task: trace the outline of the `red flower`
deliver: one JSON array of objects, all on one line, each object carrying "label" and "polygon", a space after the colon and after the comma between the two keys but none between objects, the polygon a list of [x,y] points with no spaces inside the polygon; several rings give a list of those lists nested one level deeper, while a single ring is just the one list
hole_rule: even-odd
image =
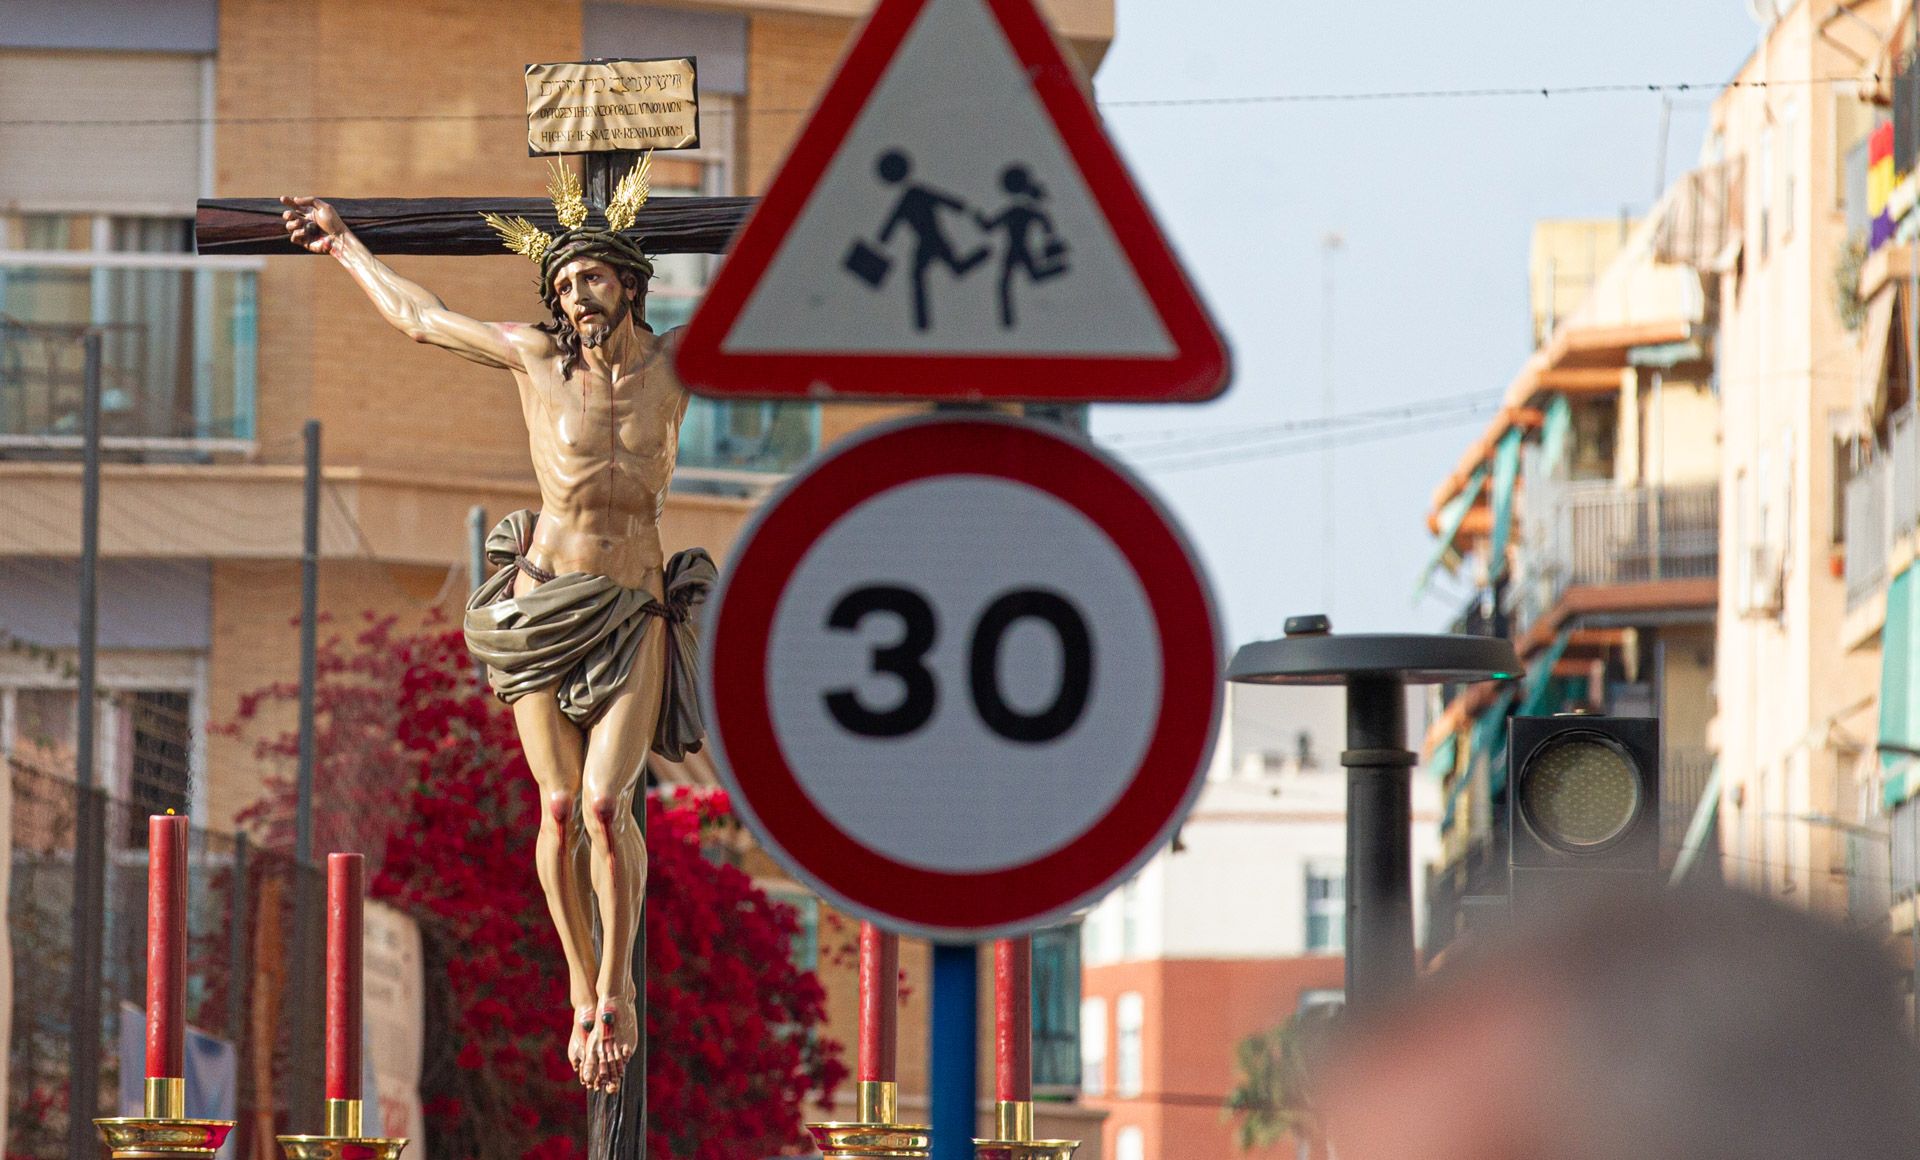
[{"label": "red flower", "polygon": [[[478,686],[458,631],[396,632],[393,620],[370,618],[352,645],[333,639],[321,650],[317,704],[316,849],[367,852],[371,894],[417,917],[428,945],[429,986],[443,999],[427,1038],[444,1053],[428,1060],[422,1095],[436,1150],[451,1155],[577,1160],[585,1129],[584,1100],[564,1058],[569,1006],[561,955],[532,866],[539,802],[507,709]],[[705,857],[705,836],[735,823],[725,793],[677,788],[648,803],[649,1156],[689,1159],[770,1155],[804,1143],[799,1110],[810,1099],[825,1099],[845,1076],[838,1044],[807,1033],[824,1018],[824,994],[813,974],[794,968],[787,951],[799,925],[791,908],[774,903],[736,868]],[[276,776],[243,818],[269,845],[292,846],[292,777]],[[298,697],[295,687],[278,684],[244,696],[229,735]],[[256,756],[287,771],[299,748],[291,733],[256,739]]]}]

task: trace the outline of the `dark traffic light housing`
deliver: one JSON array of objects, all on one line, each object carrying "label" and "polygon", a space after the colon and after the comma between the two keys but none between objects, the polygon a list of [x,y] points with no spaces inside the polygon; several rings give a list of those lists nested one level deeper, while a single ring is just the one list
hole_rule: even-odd
[{"label": "dark traffic light housing", "polygon": [[1511,904],[1516,914],[1550,908],[1588,891],[1655,886],[1660,860],[1660,736],[1658,719],[1575,715],[1511,718],[1507,794]]}]

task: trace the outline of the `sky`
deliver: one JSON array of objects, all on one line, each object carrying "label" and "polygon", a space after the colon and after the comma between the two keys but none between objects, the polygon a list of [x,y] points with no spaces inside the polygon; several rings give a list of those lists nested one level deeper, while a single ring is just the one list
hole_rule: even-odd
[{"label": "sky", "polygon": [[[1108,128],[1231,345],[1236,375],[1224,397],[1206,405],[1094,408],[1094,436],[1138,465],[1180,520],[1205,561],[1233,644],[1278,636],[1287,615],[1325,611],[1338,631],[1442,631],[1469,596],[1468,585],[1441,577],[1417,604],[1414,584],[1433,547],[1423,519],[1432,493],[1492,413],[1417,423],[1414,433],[1334,450],[1333,553],[1325,552],[1324,462],[1320,450],[1173,471],[1149,467],[1142,450],[1171,430],[1206,435],[1323,416],[1329,379],[1337,414],[1464,396],[1498,397],[1531,349],[1526,260],[1535,219],[1643,214],[1655,198],[1660,158],[1662,98],[1652,93],[1122,108],[1108,103],[1151,99],[1652,82],[1717,82],[1730,78],[1760,38],[1744,0],[1619,0],[1583,5],[1487,0],[1470,5],[1301,3],[1296,0],[1117,0],[1117,37],[1095,80]],[[1706,97],[1674,95],[1665,165],[1669,182],[1695,163],[1706,129]],[[1331,262],[1333,310],[1323,311],[1326,235],[1342,238]]]}]

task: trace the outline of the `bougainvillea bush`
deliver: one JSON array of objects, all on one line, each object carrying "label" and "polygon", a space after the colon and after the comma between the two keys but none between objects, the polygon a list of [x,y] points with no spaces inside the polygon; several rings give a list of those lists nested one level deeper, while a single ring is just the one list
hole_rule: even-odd
[{"label": "bougainvillea bush", "polygon": [[[429,998],[428,1057],[422,1091],[432,1151],[445,1156],[553,1160],[582,1155],[587,1101],[564,1057],[569,1011],[564,964],[532,864],[539,802],[507,709],[480,685],[457,630],[400,633],[392,620],[370,620],[353,642],[331,641],[320,652],[316,705],[315,850],[360,850],[369,855],[370,894],[416,917],[426,942]],[[771,901],[739,868],[709,856],[713,836],[734,826],[724,793],[671,788],[648,801],[649,1156],[717,1160],[771,1155],[803,1146],[801,1107],[828,1096],[844,1075],[839,1046],[813,1033],[824,1016],[824,996],[815,976],[792,965],[789,948],[798,928],[792,908]],[[289,771],[299,745],[287,722],[298,690],[281,684],[244,697],[229,732],[255,735],[258,755]],[[244,819],[269,845],[292,846],[292,779],[279,776]]]}]

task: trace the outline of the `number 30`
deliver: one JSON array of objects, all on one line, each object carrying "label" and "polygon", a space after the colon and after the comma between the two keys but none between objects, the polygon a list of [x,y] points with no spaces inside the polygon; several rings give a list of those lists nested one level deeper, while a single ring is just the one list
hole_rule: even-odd
[{"label": "number 30", "polygon": [[[1010,741],[1032,745],[1052,741],[1069,731],[1083,715],[1092,684],[1093,644],[1085,619],[1067,598],[1052,590],[1032,588],[1007,591],[993,600],[975,622],[968,651],[969,684],[975,711],[990,731]],[[825,692],[822,700],[835,721],[852,733],[875,738],[903,737],[925,727],[938,705],[938,682],[923,661],[937,639],[937,619],[933,608],[922,594],[901,586],[877,585],[857,588],[844,595],[829,612],[825,626],[836,631],[855,631],[871,614],[890,614],[900,621],[903,633],[894,644],[872,649],[871,672],[896,677],[903,692],[897,703],[884,709],[869,708],[850,686]],[[1049,704],[1035,713],[1025,713],[1009,705],[999,685],[998,660],[1005,634],[1024,618],[1041,621],[1052,629],[1060,644],[1062,660],[1059,683]]]}]

